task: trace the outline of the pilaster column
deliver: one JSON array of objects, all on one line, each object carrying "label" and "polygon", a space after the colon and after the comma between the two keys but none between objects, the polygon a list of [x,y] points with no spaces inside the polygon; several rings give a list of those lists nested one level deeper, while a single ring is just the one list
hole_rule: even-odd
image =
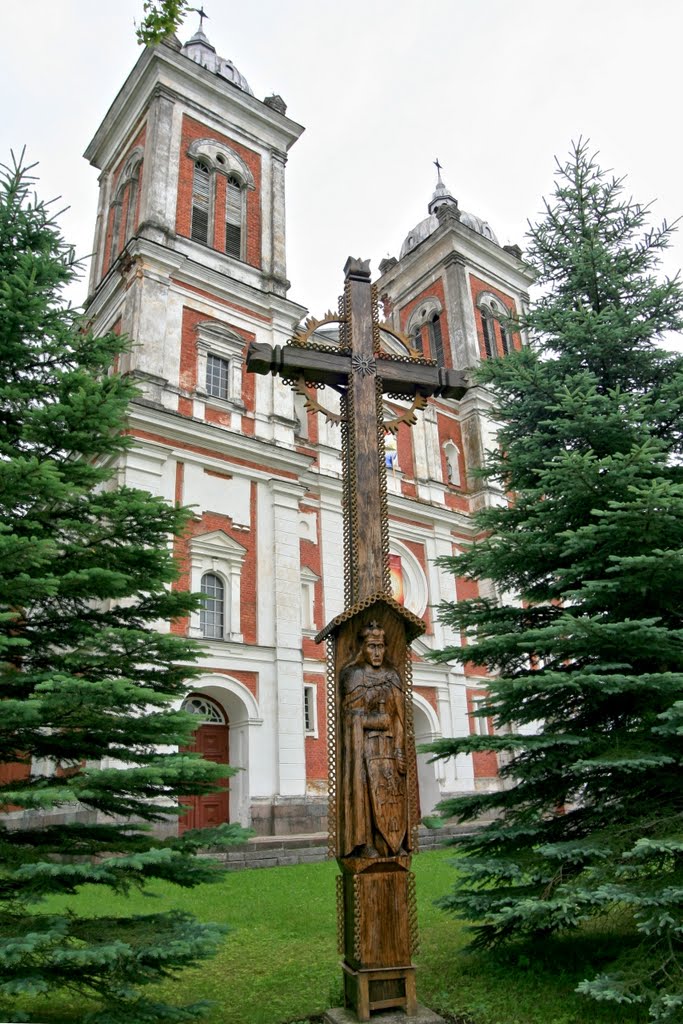
[{"label": "pilaster column", "polygon": [[173,144],[173,124],[174,102],[161,87],[157,87],[149,111],[140,206],[140,223],[141,233],[155,241],[166,243],[169,237],[175,234],[175,216],[177,196],[178,166]]},{"label": "pilaster column", "polygon": [[98,205],[94,237],[93,250],[94,255],[91,261],[88,292],[92,295],[102,275],[102,269],[104,262],[111,184],[111,175],[104,172],[99,175],[99,188]]},{"label": "pilaster column", "polygon": [[463,369],[474,366],[479,362],[479,350],[473,304],[466,270],[464,257],[459,253],[453,252],[445,259],[445,282],[448,314],[455,369]]},{"label": "pilaster column", "polygon": [[303,658],[301,644],[301,598],[299,520],[299,504],[305,489],[291,481],[271,480],[270,485],[272,502],[274,547],[273,582],[275,640],[275,669],[277,692],[277,721],[279,793],[283,796],[298,796],[306,793],[306,776],[303,709]]},{"label": "pilaster column", "polygon": [[277,286],[275,290],[284,294],[288,285],[286,274],[286,249],[285,198],[285,167],[287,159],[286,154],[276,150],[271,150],[272,166],[272,180],[271,211],[272,265],[271,274]]}]

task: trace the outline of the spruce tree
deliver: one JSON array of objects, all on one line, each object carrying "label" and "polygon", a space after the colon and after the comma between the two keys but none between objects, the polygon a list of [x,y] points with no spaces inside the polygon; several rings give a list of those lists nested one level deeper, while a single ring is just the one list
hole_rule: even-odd
[{"label": "spruce tree", "polygon": [[474,947],[568,930],[578,937],[588,921],[617,912],[632,922],[633,937],[607,971],[588,976],[579,989],[598,999],[647,1006],[652,1020],[673,1022],[683,1017],[683,536],[683,356],[657,347],[663,333],[682,328],[683,296],[678,280],[658,279],[655,271],[672,229],[648,227],[649,210],[625,197],[623,182],[603,173],[583,142],[577,144],[566,163],[557,165],[556,189],[541,221],[530,230],[528,260],[537,272],[541,296],[524,320],[529,342],[521,351],[482,364],[478,379],[493,395],[499,447],[489,454],[482,475],[501,490],[500,504],[477,513],[480,538],[464,555],[441,561],[460,577],[492,581],[498,599],[472,599],[442,606],[441,619],[459,632],[466,646],[439,651],[438,661],[470,662],[488,673],[489,698],[478,714],[493,716],[496,734],[439,741],[430,748],[442,757],[485,749],[498,752],[505,789],[449,800],[441,809],[466,821],[492,810],[495,820],[462,841],[461,879],[441,905],[475,924]]},{"label": "spruce tree", "polygon": [[177,710],[198,652],[192,642],[155,627],[189,613],[196,597],[173,588],[175,573],[170,541],[183,530],[189,513],[141,491],[116,486],[112,466],[131,441],[123,433],[125,410],[135,391],[131,381],[112,370],[126,342],[114,334],[94,338],[81,316],[62,301],[62,291],[79,269],[50,209],[32,195],[30,168],[3,168],[0,184],[0,1017],[8,1021],[20,994],[45,995],[64,987],[95,998],[99,1005],[86,1020],[106,1022],[189,1019],[196,1011],[161,1005],[144,995],[142,987],[214,953],[221,930],[174,911],[139,917],[80,917],[76,905],[59,912],[42,905],[50,894],[73,895],[85,884],[102,886],[102,899],[159,878],[186,888],[218,876],[212,864],[194,854],[200,844],[238,837],[241,829],[226,825],[218,836],[187,832],[183,838],[156,839],[151,828],[175,822],[180,798],[212,790],[226,770],[195,755],[168,752],[189,742],[193,717]]}]

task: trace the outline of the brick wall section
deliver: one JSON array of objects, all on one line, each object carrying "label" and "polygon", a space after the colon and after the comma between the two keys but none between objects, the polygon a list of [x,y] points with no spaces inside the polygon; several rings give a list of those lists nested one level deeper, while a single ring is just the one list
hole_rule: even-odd
[{"label": "brick wall section", "polygon": [[227,180],[225,176],[217,173],[214,177],[214,204],[213,247],[221,252],[225,252],[226,232],[226,208]]},{"label": "brick wall section", "polygon": [[[230,668],[222,668],[204,666],[206,671],[215,674],[228,676],[242,683],[258,701],[259,687],[259,673],[237,670]],[[201,692],[201,687],[198,685],[196,692]]]},{"label": "brick wall section", "polygon": [[[477,598],[479,595],[478,585],[476,581],[471,580],[460,577],[456,577],[455,583],[456,589],[456,599],[459,601]],[[464,672],[466,676],[475,676],[479,677],[486,672],[486,670],[467,661],[464,666]],[[453,554],[459,553],[455,548]]]},{"label": "brick wall section", "polygon": [[[442,309],[440,319],[444,351],[447,367],[452,367],[452,356],[443,282],[441,277],[403,307],[400,312],[400,320],[401,330],[405,332],[408,321],[416,307],[427,298],[434,297],[438,298],[441,304]],[[425,356],[432,358],[429,348],[429,342],[427,329],[423,327],[423,349]]]},{"label": "brick wall section", "polygon": [[170,281],[177,286],[179,291],[195,294],[208,299],[227,308],[233,309],[239,312],[246,314],[255,320],[268,324],[272,324],[272,317],[257,312],[249,308],[230,301],[218,296],[207,290],[191,285],[172,276]]},{"label": "brick wall section", "polygon": [[[191,213],[194,160],[187,154],[192,141],[204,138],[211,138],[227,146],[240,156],[253,175],[255,188],[247,190],[246,208],[246,263],[257,268],[261,268],[261,158],[259,154],[185,114],[182,125],[176,225],[177,233],[189,238],[191,227]],[[214,221],[213,248],[225,249],[225,178],[221,174],[214,176],[223,183],[216,185],[217,197],[222,196],[222,213],[219,226],[220,198],[214,199]]]},{"label": "brick wall section", "polygon": [[[233,332],[244,340],[243,357],[245,361],[248,344],[254,340],[256,335],[232,324],[208,316],[204,313],[184,306],[182,318],[179,387],[190,392],[194,392],[198,383],[197,378],[198,359],[197,350],[197,327],[200,323],[213,322]],[[242,390],[241,399],[247,408],[247,412],[253,419],[255,388],[254,374],[247,373],[245,366],[242,376]],[[223,410],[211,408],[207,405],[205,417],[207,421],[230,426],[230,414]],[[180,398],[179,403],[179,413],[191,416],[193,412],[192,403],[187,399]]]},{"label": "brick wall section", "polygon": [[211,407],[207,405],[205,411],[205,418],[207,422],[211,422],[229,428],[231,424],[231,413]]},{"label": "brick wall section", "polygon": [[[490,293],[496,297],[511,315],[516,314],[515,300],[495,287],[470,274],[470,283],[475,312],[475,317],[480,355],[482,359],[487,358],[484,340],[481,314],[477,304],[480,295],[484,292]],[[494,334],[498,355],[504,355],[499,331],[496,327]],[[518,333],[513,333],[513,342],[516,349],[521,349],[521,340]]]},{"label": "brick wall section", "polygon": [[415,692],[428,702],[438,715],[437,691],[435,687],[419,687],[415,686]]},{"label": "brick wall section", "polygon": [[[458,493],[467,489],[466,467],[464,457],[464,448],[460,425],[456,420],[449,416],[440,415],[437,411],[437,426],[440,444],[440,451],[443,479],[449,489],[447,493],[461,498],[461,504],[449,507],[459,507],[464,511],[468,511],[468,501]],[[458,485],[448,484],[447,462],[443,445],[450,440],[456,445],[460,453],[458,459],[461,483]]]},{"label": "brick wall section", "polygon": [[[413,446],[413,440],[412,429],[406,424],[400,424],[396,437],[397,441],[398,465],[405,477],[413,481],[415,476]],[[398,409],[399,414],[405,410]]]},{"label": "brick wall section", "polygon": [[[119,180],[124,167],[133,149],[140,146],[144,149],[146,138],[146,123],[140,130],[129,146],[113,172],[111,195],[111,202],[115,198]],[[112,235],[115,207],[111,205],[108,212],[104,244],[105,258],[103,262],[102,277],[107,273],[111,265],[111,251]],[[119,248],[122,248],[126,240],[125,235],[129,199],[130,195],[130,187],[127,186],[119,221]],[[139,206],[142,182],[142,175],[144,171],[144,161],[139,172],[140,176],[137,196],[136,211],[133,230],[137,228],[139,220]]]},{"label": "brick wall section", "polygon": [[[477,751],[472,754],[475,778],[492,778],[498,775],[498,764],[496,752],[491,751]],[[483,689],[472,689],[467,692],[468,713],[471,715],[474,710],[476,698],[486,696],[487,691]],[[476,720],[470,717],[470,733],[474,734],[476,730]],[[492,720],[488,719],[489,731],[493,732]]]},{"label": "brick wall section", "polygon": [[326,680],[323,674],[304,673],[304,682],[308,684],[316,684],[318,737],[306,736],[305,741],[306,773],[307,781],[313,781],[328,780],[327,740],[326,701]]}]

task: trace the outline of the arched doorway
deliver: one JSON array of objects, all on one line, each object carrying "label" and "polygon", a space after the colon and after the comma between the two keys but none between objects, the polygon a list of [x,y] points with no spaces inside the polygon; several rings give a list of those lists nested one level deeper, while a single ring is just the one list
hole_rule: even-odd
[{"label": "arched doorway", "polygon": [[[430,816],[441,799],[441,795],[437,772],[437,766],[435,762],[430,762],[431,754],[417,753],[417,762],[418,785],[420,802],[420,812],[422,817]],[[416,745],[431,742],[439,735],[435,728],[436,713],[416,696],[414,703],[414,724]]]},{"label": "arched doorway", "polygon": [[[220,705],[209,697],[200,693],[195,693],[186,698],[182,707],[184,711],[201,716],[202,720],[195,732],[192,744],[182,748],[183,752],[199,752],[205,759],[221,764],[229,764],[229,725],[226,714]],[[227,788],[205,795],[188,797],[182,801],[187,807],[187,811],[179,819],[179,832],[189,829],[211,827],[229,822],[229,797],[227,777],[219,783]]]}]

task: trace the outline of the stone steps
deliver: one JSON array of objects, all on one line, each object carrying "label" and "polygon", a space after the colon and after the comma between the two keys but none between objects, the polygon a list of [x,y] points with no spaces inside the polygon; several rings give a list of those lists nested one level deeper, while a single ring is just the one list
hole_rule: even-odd
[{"label": "stone steps", "polygon": [[[224,865],[229,870],[240,870],[250,868],[261,868],[319,862],[327,859],[327,833],[320,832],[301,835],[275,836],[261,836],[253,837],[245,843],[222,852],[206,854]],[[419,834],[419,850],[424,851],[440,848],[452,837],[473,832],[477,826],[448,824],[436,829],[429,829],[420,825]]]}]

